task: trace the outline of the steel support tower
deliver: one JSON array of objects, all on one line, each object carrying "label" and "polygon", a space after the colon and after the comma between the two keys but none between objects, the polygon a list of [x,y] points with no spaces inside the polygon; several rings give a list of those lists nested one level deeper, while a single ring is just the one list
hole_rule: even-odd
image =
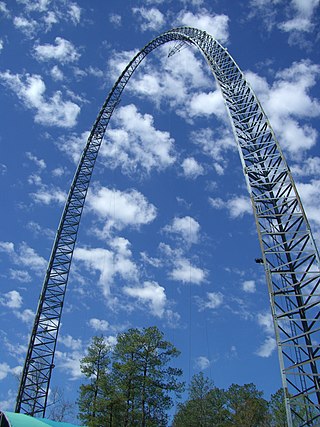
[{"label": "steel support tower", "polygon": [[101,143],[111,116],[129,79],[142,60],[152,51],[165,43],[174,41],[175,45],[170,51],[169,56],[174,55],[184,45],[196,46],[205,58],[222,92],[233,128],[253,209],[264,265],[274,324],[287,414],[288,426],[320,426],[320,382],[319,371],[320,349],[320,281],[319,254],[314,241],[309,224],[289,168],[270,124],[255,94],[245,79],[243,74],[227,50],[206,32],[188,27],[179,27],[166,32],[155,38],[136,54],[118,78],[101,109],[93,126],[74,176],[55,239],[38,305],[17,398],[16,411],[36,416],[44,416],[46,407],[51,376],[54,365],[54,356],[69,272],[82,212],[92,173]]}]

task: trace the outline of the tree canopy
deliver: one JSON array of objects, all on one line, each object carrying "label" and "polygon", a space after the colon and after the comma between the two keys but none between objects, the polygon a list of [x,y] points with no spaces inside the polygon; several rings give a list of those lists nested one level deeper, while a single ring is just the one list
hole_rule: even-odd
[{"label": "tree canopy", "polygon": [[170,365],[173,359],[181,353],[169,342],[164,339],[163,334],[156,326],[142,329],[131,329],[117,336],[117,343],[112,350],[105,342],[103,337],[94,337],[88,349],[88,354],[81,361],[81,369],[89,381],[80,387],[79,406],[79,418],[90,427],[107,426],[131,426],[138,425],[143,427],[152,426],[159,427],[167,425],[167,411],[173,406],[172,393],[178,393],[183,390],[183,383],[178,380],[183,371]]},{"label": "tree canopy", "polygon": [[[165,340],[162,332],[155,326],[141,329],[133,328],[118,335],[116,344],[112,347],[107,344],[103,336],[94,336],[81,363],[81,370],[87,381],[80,386],[79,401],[79,419],[88,427],[127,427],[131,426],[152,427],[164,427],[169,425],[168,412],[173,406],[173,395],[179,397],[185,386],[181,381],[182,370],[173,366],[173,361],[181,354],[170,342]],[[268,402],[253,383],[241,385],[233,384],[226,390],[216,387],[212,381],[201,372],[193,376],[187,390],[189,395],[184,402],[178,404],[172,422],[173,427],[287,427],[283,390],[277,390]],[[299,406],[297,414],[303,410]]]}]

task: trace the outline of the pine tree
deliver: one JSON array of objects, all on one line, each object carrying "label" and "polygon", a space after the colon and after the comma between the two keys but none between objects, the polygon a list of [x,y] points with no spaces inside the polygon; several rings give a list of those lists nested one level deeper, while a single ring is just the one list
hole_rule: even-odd
[{"label": "pine tree", "polygon": [[81,372],[85,375],[89,382],[80,386],[80,394],[78,402],[79,408],[79,417],[84,423],[90,427],[98,427],[104,425],[102,420],[106,419],[108,406],[106,400],[105,390],[107,382],[108,382],[107,373],[110,362],[110,347],[106,344],[103,336],[94,336],[91,344],[88,348],[87,355],[81,359],[80,364]]},{"label": "pine tree", "polygon": [[215,387],[214,386],[213,382],[206,378],[202,372],[193,376],[189,387],[188,400],[184,403],[179,405],[177,413],[174,418],[173,427],[211,427],[216,426],[222,427],[227,425],[229,412],[225,409],[226,399],[225,392]]},{"label": "pine tree", "polygon": [[114,350],[114,356],[113,371],[115,375],[119,392],[121,392],[125,399],[125,405],[124,426],[138,425],[144,427],[154,426],[158,427],[165,426],[167,421],[166,411],[171,407],[173,403],[171,393],[181,391],[183,386],[177,379],[183,374],[181,370],[168,366],[172,359],[176,357],[181,353],[169,342],[164,340],[162,332],[156,327],[149,327],[142,330],[136,329],[132,329],[118,336],[118,340]]}]

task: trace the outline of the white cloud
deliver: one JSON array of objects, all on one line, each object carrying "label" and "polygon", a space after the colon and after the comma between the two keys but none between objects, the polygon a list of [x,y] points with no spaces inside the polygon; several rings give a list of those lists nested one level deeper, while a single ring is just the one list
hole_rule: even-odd
[{"label": "white cloud", "polygon": [[7,377],[7,376],[11,371],[10,366],[6,363],[0,363],[0,381]]},{"label": "white cloud", "polygon": [[207,10],[203,8],[197,13],[193,13],[189,11],[181,11],[178,16],[176,22],[180,25],[184,25],[194,27],[206,31],[221,43],[227,43],[229,38],[228,24],[229,20],[228,16],[223,14],[219,15],[210,14]]},{"label": "white cloud", "polygon": [[60,37],[55,37],[55,45],[51,44],[37,45],[34,49],[36,59],[40,61],[47,61],[54,60],[59,62],[63,64],[77,61],[81,55],[77,51],[73,44],[69,41]]},{"label": "white cloud", "polygon": [[51,68],[50,72],[53,79],[53,80],[58,81],[62,81],[64,79],[64,75],[61,69],[56,65]]},{"label": "white cloud", "polygon": [[204,174],[204,169],[193,157],[189,157],[185,159],[184,159],[181,166],[182,166],[185,177],[191,179],[195,179],[199,176]]},{"label": "white cloud", "polygon": [[85,146],[90,133],[89,131],[84,131],[82,134],[78,135],[74,133],[70,134],[67,139],[68,140],[67,144],[65,138],[60,138],[57,143],[60,150],[64,153],[76,164],[77,164],[79,160]]},{"label": "white cloud", "polygon": [[227,209],[229,213],[230,218],[234,219],[238,218],[242,218],[244,214],[252,214],[252,208],[249,196],[234,196],[229,199],[225,201],[220,198],[215,198],[209,197],[209,202],[212,207],[216,209]]},{"label": "white cloud", "polygon": [[3,297],[0,297],[0,304],[9,308],[16,309],[20,308],[22,305],[23,300],[22,297],[18,291],[13,290],[3,294]]},{"label": "white cloud", "polygon": [[172,271],[170,272],[169,276],[172,280],[179,281],[186,283],[191,283],[199,285],[205,280],[206,276],[206,271],[198,267],[192,265],[190,261],[181,257],[180,259],[176,259],[173,263],[174,267]]},{"label": "white cloud", "polygon": [[5,17],[9,17],[10,15],[10,13],[7,7],[5,2],[4,1],[0,1],[0,13],[2,13]]},{"label": "white cloud", "polygon": [[42,185],[41,187],[37,192],[31,193],[33,200],[37,203],[48,205],[56,202],[60,204],[63,204],[66,200],[66,193],[58,188],[51,186]]},{"label": "white cloud", "polygon": [[67,375],[71,377],[72,380],[76,380],[82,377],[83,375],[80,368],[80,361],[84,356],[83,352],[77,350],[70,352],[62,352],[56,349],[55,355],[55,359],[57,367],[66,372]]},{"label": "white cloud", "polygon": [[311,224],[313,229],[319,238],[320,234],[320,218],[319,214],[320,206],[320,179],[313,179],[307,183],[297,182],[296,185],[302,201],[304,209]]},{"label": "white cloud", "polygon": [[40,169],[44,169],[46,168],[46,164],[44,160],[42,159],[40,159],[36,156],[29,152],[26,152],[26,157],[30,160],[34,162],[36,166]]},{"label": "white cloud", "polygon": [[204,308],[215,309],[222,305],[224,297],[222,293],[220,292],[208,292],[207,295],[207,300],[204,305]]},{"label": "white cloud", "polygon": [[22,16],[15,16],[13,22],[14,26],[18,29],[28,37],[33,37],[38,27],[38,25],[36,21],[32,19],[28,19]]},{"label": "white cloud", "polygon": [[193,218],[189,216],[183,217],[175,217],[170,225],[167,225],[164,229],[166,232],[180,235],[185,242],[190,245],[198,242],[199,238],[200,226],[198,222]]},{"label": "white cloud", "polygon": [[110,325],[108,321],[102,319],[92,318],[89,320],[89,324],[95,331],[99,331],[103,332],[107,331],[110,327]]},{"label": "white cloud", "polygon": [[267,337],[264,342],[258,349],[255,354],[256,354],[261,357],[266,358],[270,357],[273,352],[276,348],[276,340],[272,337]]},{"label": "white cloud", "polygon": [[33,324],[35,317],[35,313],[30,309],[25,309],[22,311],[14,311],[15,316],[23,322],[30,326],[31,325]]},{"label": "white cloud", "polygon": [[130,173],[135,172],[140,168],[142,174],[144,171],[148,173],[153,169],[162,170],[173,164],[175,160],[174,153],[174,141],[168,132],[157,130],[154,125],[153,117],[149,114],[143,114],[139,113],[135,105],[132,104],[119,108],[113,118],[114,125],[106,130],[105,143],[101,148],[101,156],[112,168],[121,167],[125,173]]},{"label": "white cloud", "polygon": [[120,27],[122,23],[122,19],[121,15],[115,13],[111,13],[110,15],[109,13],[109,19],[110,23],[114,24],[115,27]]},{"label": "white cloud", "polygon": [[48,7],[51,2],[51,0],[20,0],[19,3],[22,3],[25,7],[27,12],[35,12],[33,11],[40,12],[45,12],[48,8]]},{"label": "white cloud", "polygon": [[141,31],[145,31],[150,30],[155,31],[159,31],[164,24],[165,21],[164,16],[160,10],[154,7],[149,9],[142,7],[138,8],[136,7],[132,9],[134,15],[137,15],[141,23],[140,26]]},{"label": "white cloud", "polygon": [[229,129],[223,129],[213,130],[210,128],[201,128],[196,131],[191,132],[191,142],[200,147],[205,154],[214,160],[214,166],[218,175],[222,175],[227,165],[227,158],[226,153],[230,150],[236,150],[236,145],[234,139]]},{"label": "white cloud", "polygon": [[[207,110],[202,103],[198,102],[193,97],[194,92],[198,93],[200,97],[207,97],[203,90],[208,89],[212,90],[215,84],[208,70],[204,65],[202,60],[197,58],[196,53],[191,48],[181,50],[178,55],[178,58],[168,58],[168,47],[162,46],[157,49],[158,53],[157,58],[155,62],[147,61],[143,62],[136,72],[134,80],[127,85],[127,90],[141,97],[147,98],[159,108],[162,102],[168,109],[168,105],[175,110],[177,114],[188,120],[192,119],[190,106],[191,102],[193,106],[192,111],[193,116],[206,114]],[[131,59],[135,52],[115,52],[112,59],[109,62],[110,71],[113,78],[117,78],[127,64]],[[220,115],[218,95],[214,93],[215,113]],[[214,108],[210,105],[212,112]]]},{"label": "white cloud", "polygon": [[290,67],[280,71],[275,76],[275,80],[271,86],[265,79],[250,72],[245,74],[248,80],[258,95],[268,116],[282,147],[285,148],[288,153],[294,157],[301,154],[315,145],[318,134],[317,130],[311,126],[308,122],[303,122],[303,120],[320,116],[320,102],[310,94],[310,92],[320,75],[320,66],[308,60],[304,60],[299,62],[294,62]]},{"label": "white cloud", "polygon": [[200,356],[195,359],[196,368],[199,369],[201,371],[203,371],[208,368],[210,367],[210,360],[205,356]]},{"label": "white cloud", "polygon": [[75,339],[69,334],[65,335],[59,334],[58,341],[64,345],[66,347],[71,349],[72,350],[80,350],[82,347],[82,340],[80,339]]},{"label": "white cloud", "polygon": [[23,266],[33,271],[37,274],[43,274],[44,269],[47,263],[45,259],[38,255],[34,249],[29,246],[24,242],[19,245],[17,251],[12,242],[0,242],[0,251],[6,252],[11,259],[15,264],[19,265],[20,269]]},{"label": "white cloud", "polygon": [[46,32],[50,30],[54,24],[58,23],[58,19],[56,14],[52,11],[48,11],[46,15],[43,17],[45,24],[46,28]]},{"label": "white cloud", "polygon": [[257,315],[257,319],[258,323],[263,329],[267,334],[274,335],[274,329],[273,320],[272,316],[270,312],[266,312],[264,313],[260,313]]},{"label": "white cloud", "polygon": [[12,280],[16,280],[23,283],[27,283],[31,282],[32,279],[30,275],[27,271],[22,270],[10,269],[10,277]]},{"label": "white cloud", "polygon": [[104,231],[103,235],[108,234],[111,229],[121,230],[127,226],[138,228],[143,225],[150,223],[155,219],[157,212],[155,206],[148,202],[144,195],[133,189],[122,192],[114,189],[109,189],[106,187],[97,187],[89,192],[88,199],[88,207],[95,212],[101,219],[105,221]]},{"label": "white cloud", "polygon": [[129,287],[127,286],[123,288],[123,292],[127,295],[136,298],[141,302],[146,304],[154,315],[161,318],[164,315],[166,302],[166,298],[165,289],[156,282],[147,281],[144,282],[142,288],[141,286],[135,287]]},{"label": "white cloud", "polygon": [[74,260],[83,262],[87,270],[98,271],[100,274],[98,283],[102,289],[103,294],[107,299],[110,295],[110,288],[116,275],[117,275],[123,279],[135,282],[138,276],[138,271],[136,266],[132,260],[131,261],[132,254],[129,248],[130,244],[126,239],[119,237],[114,239],[110,242],[111,250],[100,248],[76,248],[74,254]]},{"label": "white cloud", "polygon": [[314,28],[313,18],[316,10],[319,6],[319,0],[291,0],[291,16],[292,16],[289,20],[279,23],[279,28],[286,32],[313,32]]},{"label": "white cloud", "polygon": [[0,244],[0,250],[1,252],[5,252],[9,254],[13,254],[14,252],[14,244],[11,242],[7,242],[1,241]]},{"label": "white cloud", "polygon": [[291,171],[292,172],[294,176],[316,176],[314,177],[320,176],[320,157],[314,156],[316,157],[308,157],[302,161],[296,164],[292,164],[290,167]]},{"label": "white cloud", "polygon": [[256,285],[254,280],[247,280],[242,283],[242,290],[243,288],[244,292],[251,293],[255,293],[256,291]]},{"label": "white cloud", "polygon": [[198,296],[195,297],[195,299],[199,308],[199,311],[204,311],[202,310],[209,309],[214,310],[221,306],[223,303],[224,299],[224,295],[220,292],[207,292],[206,295],[206,299],[204,299]]},{"label": "white cloud", "polygon": [[222,119],[227,120],[227,114],[226,109],[220,89],[215,91],[213,92],[202,92],[193,94],[191,98],[190,105],[190,109],[189,113],[191,117],[200,116],[209,116],[213,114]]},{"label": "white cloud", "polygon": [[243,217],[244,214],[252,214],[252,208],[250,200],[251,199],[247,196],[236,196],[230,199],[229,199],[227,203],[227,207],[229,211],[230,217],[233,218]]},{"label": "white cloud", "polygon": [[35,122],[43,125],[63,127],[73,127],[76,123],[77,117],[80,111],[80,107],[76,104],[70,101],[63,101],[61,91],[55,92],[52,97],[49,98],[45,96],[46,88],[45,84],[41,76],[27,74],[23,75],[17,74],[11,74],[10,71],[0,72],[0,78],[6,86],[10,88],[15,93],[25,106],[25,107],[36,111],[35,118]]},{"label": "white cloud", "polygon": [[81,15],[81,8],[75,3],[71,3],[67,6],[69,6],[68,14],[69,14],[74,25],[75,25],[80,23]]},{"label": "white cloud", "polygon": [[[293,0],[285,2],[281,0],[250,0],[250,6],[251,10],[249,14],[249,18],[257,16],[265,25],[269,32],[276,26],[289,35],[289,44],[298,44],[301,46],[305,46],[306,40],[303,36],[307,33],[312,34],[316,27],[314,18],[316,15],[316,10],[319,5],[319,0]],[[287,19],[283,21],[283,8],[285,8],[285,15]]]},{"label": "white cloud", "polygon": [[148,256],[149,255],[145,252],[141,252],[140,255],[143,262],[157,268],[161,266],[162,265],[162,261],[158,258],[155,258]]}]

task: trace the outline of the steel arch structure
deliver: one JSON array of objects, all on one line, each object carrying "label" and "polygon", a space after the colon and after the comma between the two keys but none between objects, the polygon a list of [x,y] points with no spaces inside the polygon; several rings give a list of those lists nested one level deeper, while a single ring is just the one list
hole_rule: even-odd
[{"label": "steel arch structure", "polygon": [[233,128],[254,213],[266,276],[274,324],[287,412],[288,425],[309,426],[320,425],[320,379],[319,374],[320,352],[320,280],[319,255],[299,196],[290,171],[271,126],[256,96],[236,63],[225,48],[206,32],[191,27],[179,27],[166,32],[155,38],[136,54],[116,81],[96,119],[76,170],[58,228],[39,300],[17,398],[16,411],[44,417],[52,371],[54,367],[54,356],[69,272],[81,217],[92,173],[101,143],[112,114],[129,79],[143,59],[152,51],[161,45],[173,41],[177,42],[168,55],[173,55],[185,44],[197,47],[205,58],[222,92]]}]

